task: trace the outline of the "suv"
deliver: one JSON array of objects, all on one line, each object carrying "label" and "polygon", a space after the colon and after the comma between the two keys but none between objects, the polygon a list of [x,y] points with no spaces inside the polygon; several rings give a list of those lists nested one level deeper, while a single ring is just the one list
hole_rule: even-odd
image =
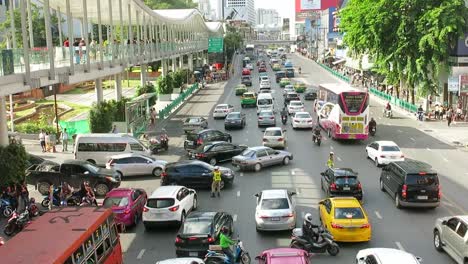
[{"label": "suv", "polygon": [[279,71],[275,73],[276,84],[277,83],[279,83],[281,79],[286,77],[286,72],[282,71]]},{"label": "suv", "polygon": [[407,207],[428,207],[433,208],[438,207],[440,203],[441,193],[440,185],[437,173],[428,164],[413,160],[402,161],[392,162],[383,169],[380,178],[380,189],[383,191],[388,193],[394,199],[396,208]]},{"label": "suv", "polygon": [[301,101],[301,100],[299,96],[296,92],[290,92],[288,93],[287,93],[284,100],[285,104],[285,106],[289,105],[290,101]]},{"label": "suv", "polygon": [[345,196],[352,196],[361,201],[363,197],[362,188],[361,184],[357,177],[358,173],[354,172],[352,169],[346,168],[330,168],[321,173],[321,189],[324,190],[328,197]]},{"label": "suv", "polygon": [[184,143],[184,149],[188,150],[192,149],[196,149],[199,146],[206,142],[221,141],[232,142],[232,138],[230,134],[222,132],[218,130],[212,129],[206,129],[200,131],[187,133],[185,142]]}]

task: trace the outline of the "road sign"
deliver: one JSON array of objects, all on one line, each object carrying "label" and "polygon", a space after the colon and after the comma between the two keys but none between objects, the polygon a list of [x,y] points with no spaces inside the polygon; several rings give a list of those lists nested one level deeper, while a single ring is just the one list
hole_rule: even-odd
[{"label": "road sign", "polygon": [[209,38],[208,45],[208,52],[211,53],[219,53],[223,52],[223,47],[224,41],[223,37],[218,37],[214,38]]}]

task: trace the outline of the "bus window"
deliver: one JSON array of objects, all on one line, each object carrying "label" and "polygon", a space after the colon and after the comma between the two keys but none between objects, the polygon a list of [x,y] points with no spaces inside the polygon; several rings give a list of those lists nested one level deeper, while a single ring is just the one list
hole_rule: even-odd
[{"label": "bus window", "polygon": [[75,260],[75,263],[77,264],[82,262],[84,258],[83,249],[81,245],[75,252],[73,255]]},{"label": "bus window", "polygon": [[92,237],[89,237],[87,241],[85,243],[85,253],[86,255],[90,252],[89,251],[93,250],[93,244]]},{"label": "bus window", "polygon": [[65,262],[64,264],[73,264],[73,261],[71,255]]},{"label": "bus window", "polygon": [[99,227],[94,233],[94,238],[97,244],[98,243],[99,243],[102,238],[102,233]]}]

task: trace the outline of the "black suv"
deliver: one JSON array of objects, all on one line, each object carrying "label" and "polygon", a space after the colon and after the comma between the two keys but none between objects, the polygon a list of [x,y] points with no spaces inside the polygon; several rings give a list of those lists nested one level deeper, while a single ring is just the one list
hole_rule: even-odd
[{"label": "black suv", "polygon": [[[178,185],[194,187],[205,188],[210,188],[212,183],[214,167],[209,164],[205,162],[199,161],[192,160],[188,161],[182,161],[178,162],[170,163],[166,165],[165,170],[161,175],[161,186],[170,185]],[[232,185],[234,178],[234,173],[231,169],[223,167],[218,167],[222,175],[221,188]]]},{"label": "black suv", "polygon": [[286,72],[282,71],[279,71],[275,73],[275,77],[276,83],[279,83],[281,79],[286,77]]},{"label": "black suv", "polygon": [[327,193],[327,197],[346,196],[352,196],[361,201],[363,197],[361,184],[357,177],[358,173],[348,168],[330,168],[321,173],[321,188]]},{"label": "black suv", "polygon": [[203,130],[202,130],[190,132],[186,135],[186,139],[184,143],[184,149],[188,150],[195,149],[199,146],[205,143],[210,142],[219,141],[232,142],[232,138],[230,134],[222,132],[218,130],[212,129],[205,129]]},{"label": "black suv", "polygon": [[440,185],[437,173],[432,169],[430,165],[419,161],[411,160],[391,162],[383,168],[380,178],[380,189],[383,191],[388,193],[394,199],[396,208],[407,207],[426,207],[435,208],[439,206],[441,196]]}]

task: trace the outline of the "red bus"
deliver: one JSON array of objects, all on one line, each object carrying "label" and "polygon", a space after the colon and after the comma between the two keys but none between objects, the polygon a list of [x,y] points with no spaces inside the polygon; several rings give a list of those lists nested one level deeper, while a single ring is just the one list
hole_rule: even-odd
[{"label": "red bus", "polygon": [[17,264],[43,263],[52,264],[96,264],[100,263],[111,264],[123,264],[122,251],[120,243],[118,231],[111,208],[93,207],[64,207],[49,211],[31,222],[28,226],[14,237],[5,243],[0,249],[0,263]]}]

